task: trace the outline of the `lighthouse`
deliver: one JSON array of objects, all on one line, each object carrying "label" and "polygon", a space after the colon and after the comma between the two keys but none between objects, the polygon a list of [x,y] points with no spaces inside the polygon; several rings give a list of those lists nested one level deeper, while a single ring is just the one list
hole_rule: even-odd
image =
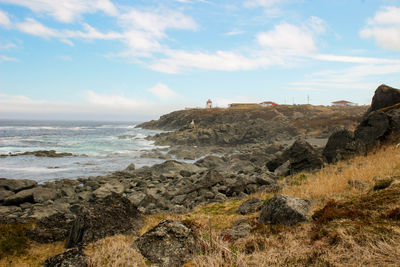
[{"label": "lighthouse", "polygon": [[212,107],[212,102],[209,98],[208,101],[206,103],[206,108],[211,109]]}]

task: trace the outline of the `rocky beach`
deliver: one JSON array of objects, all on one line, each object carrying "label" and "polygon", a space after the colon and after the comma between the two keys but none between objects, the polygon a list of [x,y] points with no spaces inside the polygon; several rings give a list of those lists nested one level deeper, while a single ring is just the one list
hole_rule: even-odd
[{"label": "rocky beach", "polygon": [[[336,242],[323,226],[334,220],[362,217],[346,206],[356,205],[365,216],[369,207],[363,207],[348,200],[333,203],[321,198],[312,199],[286,194],[286,188],[301,186],[308,177],[316,177],[320,171],[332,165],[373,154],[386,145],[397,144],[400,130],[400,91],[383,84],[377,88],[370,106],[343,106],[282,105],[273,107],[194,109],[177,111],[164,115],[158,120],[143,123],[135,126],[142,129],[162,131],[145,138],[158,147],[141,154],[141,158],[158,159],[158,164],[137,167],[137,162],[132,162],[124,169],[106,174],[72,179],[57,179],[53,181],[39,183],[35,180],[0,178],[0,217],[1,229],[19,229],[24,247],[61,242],[66,250],[39,263],[45,266],[100,266],[89,262],[90,245],[110,236],[127,235],[136,237],[131,249],[150,266],[198,266],[199,262],[190,265],[194,258],[215,253],[216,245],[227,244],[229,251],[218,255],[233,264],[236,260],[235,266],[252,266],[241,255],[250,255],[259,251],[262,245],[266,251],[269,244],[243,245],[239,254],[237,244],[256,233],[268,235],[288,233],[296,225],[312,225],[315,240],[329,239],[328,243]],[[384,193],[389,206],[400,200],[396,175],[376,178],[373,185],[359,179],[356,174],[347,178],[347,187],[360,189],[361,198],[373,197],[377,200]],[[236,220],[228,226],[212,229],[212,211],[208,212],[209,225],[189,217],[203,207],[219,207],[225,203],[235,203],[233,213]],[[76,155],[58,151],[55,146],[54,150],[22,152],[18,154],[3,155],[3,158],[24,155],[40,157],[72,157]],[[18,245],[7,247],[14,237],[10,235],[0,238],[1,247],[0,258],[7,260],[19,249]],[[379,219],[393,221],[393,227],[398,230],[398,214],[395,205],[391,216]],[[321,263],[322,256],[317,256],[308,262],[317,266],[336,266]],[[158,220],[154,228],[148,229],[150,219],[162,215],[166,220]]]}]

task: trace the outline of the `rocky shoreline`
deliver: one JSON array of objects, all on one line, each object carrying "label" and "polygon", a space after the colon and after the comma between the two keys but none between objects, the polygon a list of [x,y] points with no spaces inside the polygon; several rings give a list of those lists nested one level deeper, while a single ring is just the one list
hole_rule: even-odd
[{"label": "rocky shoreline", "polygon": [[[318,170],[326,164],[351,158],[355,155],[366,153],[379,144],[398,141],[397,134],[400,130],[400,108],[389,95],[400,95],[398,90],[382,85],[376,90],[371,107],[355,126],[354,131],[344,128],[329,129],[325,128],[318,132],[308,122],[307,127],[297,127],[296,123],[304,122],[299,110],[294,120],[280,110],[271,111],[276,115],[268,114],[268,120],[241,114],[240,121],[236,123],[237,117],[206,116],[207,120],[201,121],[194,127],[186,127],[189,116],[184,119],[175,114],[176,120],[170,121],[170,115],[161,117],[159,121],[142,124],[142,127],[157,127],[170,130],[179,127],[175,131],[154,136],[155,143],[174,145],[169,152],[152,151],[154,157],[165,157],[166,161],[160,164],[136,169],[134,164],[129,165],[125,170],[114,172],[107,175],[74,180],[61,180],[40,184],[31,180],[0,179],[0,215],[2,224],[19,223],[34,225],[28,230],[28,238],[41,243],[47,243],[66,240],[66,248],[76,248],[110,235],[121,233],[137,232],[143,223],[143,215],[163,212],[178,213],[185,213],[202,204],[223,202],[229,199],[243,199],[256,192],[269,192],[277,195],[266,203],[255,200],[245,205],[239,213],[249,210],[262,210],[259,221],[264,224],[272,224],[281,223],[289,225],[308,220],[307,213],[312,203],[310,200],[297,199],[279,194],[284,183],[278,180],[282,177],[287,177],[285,181],[290,183],[291,175]],[[193,242],[187,226],[174,222],[168,222],[158,226],[165,232],[165,227],[173,228],[185,237],[183,242]],[[303,134],[307,132],[309,137],[317,138],[328,132],[332,132],[325,147],[309,145]],[[143,255],[149,258],[153,257],[146,247],[145,235],[137,243]],[[160,261],[161,266],[178,266],[187,259],[183,257],[178,262]],[[168,159],[167,155],[190,160],[199,159],[193,163],[184,162]],[[284,145],[277,141],[291,140],[295,140],[292,145]],[[307,107],[307,112],[311,112],[309,120],[315,120],[315,114]],[[341,126],[353,125],[348,123],[345,117]],[[209,127],[211,117],[218,122]],[[238,222],[237,227],[243,229],[248,227]],[[274,138],[265,138],[275,132]],[[175,254],[165,248],[165,253]],[[74,255],[80,255],[79,248]],[[229,235],[236,233],[233,228]],[[146,235],[151,236],[156,229]],[[336,124],[340,121],[335,117]]]}]

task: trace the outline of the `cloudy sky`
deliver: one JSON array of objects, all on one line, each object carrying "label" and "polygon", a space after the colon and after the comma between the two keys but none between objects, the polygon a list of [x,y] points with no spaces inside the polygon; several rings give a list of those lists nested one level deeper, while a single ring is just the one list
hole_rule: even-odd
[{"label": "cloudy sky", "polygon": [[187,107],[204,107],[207,99],[211,98],[215,105],[222,107],[232,102],[258,102],[270,100],[280,103],[306,103],[326,105],[333,101],[345,99],[361,104],[368,104],[376,87],[383,83],[400,88],[400,1],[392,0],[167,0],[159,1],[141,0],[0,0],[0,118],[53,119],[146,120],[170,111]]}]

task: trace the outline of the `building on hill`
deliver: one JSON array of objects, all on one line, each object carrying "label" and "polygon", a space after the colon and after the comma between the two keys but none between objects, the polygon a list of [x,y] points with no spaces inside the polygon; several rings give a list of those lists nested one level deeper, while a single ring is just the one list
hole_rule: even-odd
[{"label": "building on hill", "polygon": [[259,104],[259,105],[263,107],[276,106],[278,106],[278,104],[274,102],[270,101],[265,101]]},{"label": "building on hill", "polygon": [[212,102],[209,98],[208,101],[206,103],[206,108],[211,109],[212,107]]},{"label": "building on hill", "polygon": [[235,107],[248,107],[259,106],[259,104],[255,103],[233,103],[228,105],[230,108]]},{"label": "building on hill", "polygon": [[332,102],[332,106],[357,106],[357,104],[355,103],[343,100],[338,101]]}]

